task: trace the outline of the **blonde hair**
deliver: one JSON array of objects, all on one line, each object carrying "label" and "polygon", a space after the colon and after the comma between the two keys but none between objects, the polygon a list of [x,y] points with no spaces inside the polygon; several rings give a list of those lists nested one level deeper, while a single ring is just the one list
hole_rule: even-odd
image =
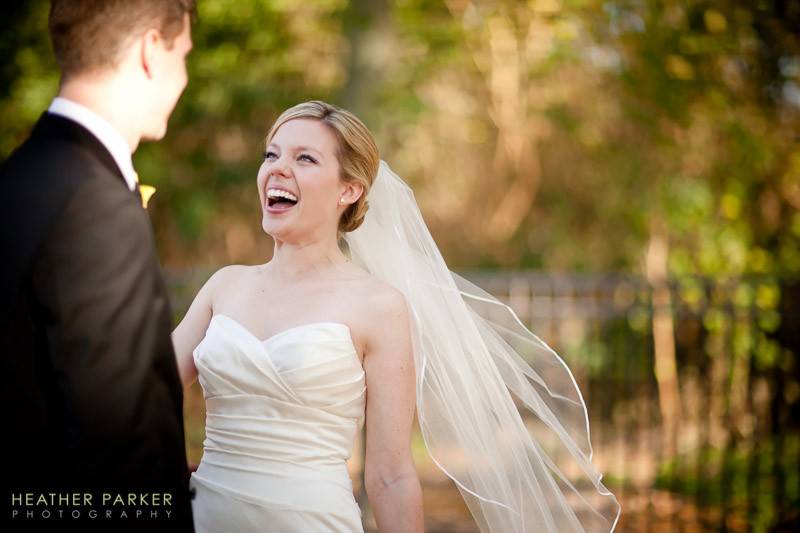
[{"label": "blonde hair", "polygon": [[266,146],[270,143],[279,127],[290,120],[302,118],[319,120],[328,126],[335,135],[338,141],[337,157],[341,170],[340,178],[347,182],[357,182],[363,185],[364,190],[361,196],[342,213],[338,225],[338,236],[340,240],[345,232],[353,231],[361,225],[368,210],[367,195],[378,171],[380,159],[378,148],[371,133],[361,120],[349,111],[318,100],[314,100],[298,104],[284,111],[270,128],[266,138]]}]

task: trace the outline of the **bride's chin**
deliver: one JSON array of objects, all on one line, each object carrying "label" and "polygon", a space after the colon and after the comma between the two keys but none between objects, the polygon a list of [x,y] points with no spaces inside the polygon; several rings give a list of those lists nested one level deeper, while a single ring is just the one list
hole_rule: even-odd
[{"label": "bride's chin", "polygon": [[273,238],[282,238],[290,228],[282,221],[278,221],[270,218],[271,217],[266,212],[262,220],[262,230],[269,236]]}]

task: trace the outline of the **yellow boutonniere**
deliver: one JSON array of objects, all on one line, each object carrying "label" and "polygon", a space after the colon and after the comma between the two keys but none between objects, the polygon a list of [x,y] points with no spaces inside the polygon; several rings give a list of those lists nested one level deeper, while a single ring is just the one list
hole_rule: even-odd
[{"label": "yellow boutonniere", "polygon": [[148,185],[139,185],[140,192],[142,201],[142,207],[146,209],[149,201],[152,196],[156,191],[155,187]]}]

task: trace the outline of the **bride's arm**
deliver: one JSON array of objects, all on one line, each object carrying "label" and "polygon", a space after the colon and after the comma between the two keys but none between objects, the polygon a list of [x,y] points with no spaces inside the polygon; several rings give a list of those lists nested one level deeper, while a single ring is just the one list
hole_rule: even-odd
[{"label": "bride's arm", "polygon": [[223,284],[228,272],[233,268],[229,266],[219,270],[210,277],[199,291],[185,315],[171,335],[175,351],[177,364],[181,380],[184,387],[190,385],[197,377],[197,372],[193,358],[193,352],[204,336],[213,312],[213,304],[216,287]]},{"label": "bride's arm", "polygon": [[370,308],[371,319],[375,320],[366,336],[364,364],[367,385],[365,483],[367,494],[375,515],[378,529],[382,533],[400,532],[415,533],[423,531],[423,516],[421,488],[412,457],[410,443],[415,407],[415,373],[410,333],[409,314],[405,299],[399,291],[391,289],[380,294]]}]

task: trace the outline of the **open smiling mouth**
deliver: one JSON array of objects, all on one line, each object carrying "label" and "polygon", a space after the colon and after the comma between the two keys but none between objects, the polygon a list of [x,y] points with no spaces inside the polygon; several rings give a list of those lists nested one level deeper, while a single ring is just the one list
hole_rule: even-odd
[{"label": "open smiling mouth", "polygon": [[280,212],[289,210],[299,202],[298,198],[289,192],[275,189],[269,189],[267,192],[267,209],[271,212]]}]

